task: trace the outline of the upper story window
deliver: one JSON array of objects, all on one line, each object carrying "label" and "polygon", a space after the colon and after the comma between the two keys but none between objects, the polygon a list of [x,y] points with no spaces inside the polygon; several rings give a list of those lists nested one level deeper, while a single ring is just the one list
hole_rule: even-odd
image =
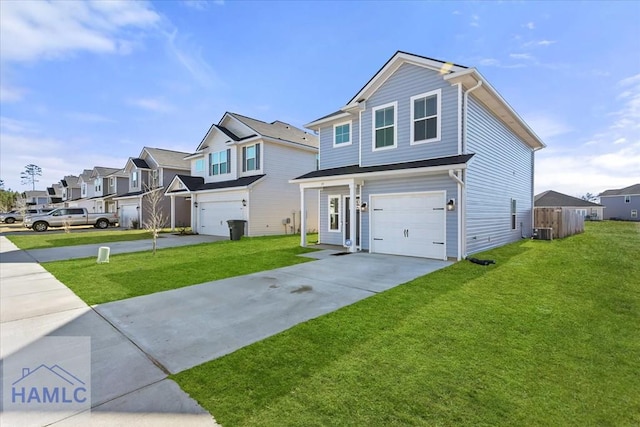
[{"label": "upper story window", "polygon": [[112,187],[115,185],[115,177],[110,177],[109,180],[109,186]]},{"label": "upper story window", "polygon": [[210,167],[209,175],[218,175],[231,173],[230,160],[230,149],[219,151],[220,152],[209,153],[209,157]]},{"label": "upper story window", "polygon": [[626,204],[627,203],[630,203],[631,201],[631,197],[630,195],[626,195],[624,200]]},{"label": "upper story window", "polygon": [[131,185],[133,188],[137,188],[139,186],[139,182],[138,171],[132,171],[131,174]]},{"label": "upper story window", "polygon": [[247,171],[258,170],[260,169],[260,144],[256,144],[249,146],[243,147],[242,151],[243,161],[243,172]]},{"label": "upper story window", "polygon": [[94,180],[94,189],[96,192],[100,192],[101,190],[101,178],[100,180],[99,178]]},{"label": "upper story window", "polygon": [[155,188],[159,186],[159,172],[157,169],[153,169],[149,175],[149,185],[151,188]]},{"label": "upper story window", "polygon": [[205,163],[204,159],[197,159],[195,162],[195,172],[204,172],[205,168]]},{"label": "upper story window", "polygon": [[350,145],[352,141],[351,140],[351,121],[346,122],[334,125],[333,130],[333,137],[334,135],[333,143],[334,147],[342,145]]},{"label": "upper story window", "polygon": [[393,148],[397,146],[396,139],[397,141],[397,102],[386,104],[373,109],[373,151],[381,149]]},{"label": "upper story window", "polygon": [[436,90],[411,97],[411,115],[412,119],[411,130],[411,144],[418,143],[432,142],[440,140],[440,107],[441,89]]},{"label": "upper story window", "polygon": [[81,185],[81,197],[86,197],[87,195],[87,184],[83,182]]}]

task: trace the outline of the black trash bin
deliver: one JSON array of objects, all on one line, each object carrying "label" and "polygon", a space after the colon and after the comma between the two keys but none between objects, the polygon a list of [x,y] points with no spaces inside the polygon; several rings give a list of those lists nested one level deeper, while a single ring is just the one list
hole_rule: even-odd
[{"label": "black trash bin", "polygon": [[244,233],[245,226],[246,222],[245,220],[227,220],[230,232],[230,240],[240,240]]}]

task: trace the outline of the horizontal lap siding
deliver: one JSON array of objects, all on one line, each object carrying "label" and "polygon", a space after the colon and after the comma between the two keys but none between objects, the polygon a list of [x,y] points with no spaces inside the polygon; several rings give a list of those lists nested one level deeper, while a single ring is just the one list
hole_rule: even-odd
[{"label": "horizontal lap siding", "polygon": [[[351,127],[351,144],[343,146],[333,147],[333,123],[327,126],[322,127],[319,134],[320,146],[320,169],[327,169],[344,166],[359,164],[358,141],[359,143],[359,128],[357,116],[353,117]],[[334,123],[340,123],[345,121],[345,119],[337,119]]]},{"label": "horizontal lap siding", "polygon": [[[412,178],[408,178],[388,179],[376,181],[367,181],[362,189],[362,200],[370,205],[371,201],[369,196],[379,194],[404,193],[442,191],[446,191],[446,195],[445,200],[454,199],[459,200],[457,192],[457,184],[447,175],[436,175],[434,176],[428,176]],[[446,231],[447,257],[457,257],[457,234],[458,220],[457,211],[446,212]],[[362,212],[361,223],[361,241],[362,249],[369,249],[370,217],[370,213],[368,209],[367,212]]]},{"label": "horizontal lap siding", "polygon": [[[349,194],[349,186],[341,186],[337,187],[327,188],[321,190],[319,199],[320,207],[320,215],[319,222],[320,226],[319,231],[319,243],[337,245],[343,246],[343,225],[340,232],[329,232],[328,229],[329,220],[328,215],[328,197],[331,195],[341,195],[341,211],[345,208],[342,206],[343,200],[342,196]],[[343,218],[339,219],[343,222]]]},{"label": "horizontal lap siding", "polygon": [[[471,254],[518,240],[523,236],[531,236],[533,154],[531,150],[498,119],[486,110],[472,95],[469,99],[468,114],[467,153],[476,153],[469,163],[466,175],[466,194],[467,252]],[[511,230],[510,201],[513,197],[517,202],[517,230]]]},{"label": "horizontal lap siding", "polygon": [[[366,101],[366,108],[362,113],[362,166],[367,166],[410,161],[454,155],[458,154],[458,93],[457,88],[444,81],[440,73],[421,67],[409,64],[404,64]],[[438,142],[410,145],[410,130],[412,125],[410,97],[441,88],[441,140]],[[397,148],[373,152],[372,125],[372,111],[374,107],[398,101],[397,124]]]}]

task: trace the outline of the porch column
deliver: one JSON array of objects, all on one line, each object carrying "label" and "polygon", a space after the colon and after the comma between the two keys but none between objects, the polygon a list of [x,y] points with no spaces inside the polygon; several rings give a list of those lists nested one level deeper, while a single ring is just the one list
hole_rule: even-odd
[{"label": "porch column", "polygon": [[175,196],[173,195],[170,196],[171,206],[171,231],[175,231]]},{"label": "porch column", "polygon": [[301,242],[300,245],[302,247],[307,247],[306,236],[307,222],[305,206],[305,189],[301,185],[300,190],[300,196],[301,206],[300,213],[301,211],[300,218]]},{"label": "porch column", "polygon": [[350,229],[349,234],[351,242],[351,246],[349,248],[349,252],[356,252],[356,201],[355,186],[355,182],[351,182],[349,185],[350,204],[349,209],[350,216],[349,221]]}]

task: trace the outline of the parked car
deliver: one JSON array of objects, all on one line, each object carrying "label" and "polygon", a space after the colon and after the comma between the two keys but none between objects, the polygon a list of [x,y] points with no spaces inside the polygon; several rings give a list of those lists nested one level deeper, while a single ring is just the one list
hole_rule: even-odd
[{"label": "parked car", "polygon": [[97,228],[106,229],[111,225],[115,225],[118,221],[117,213],[90,213],[84,208],[60,208],[51,211],[45,214],[31,215],[26,217],[24,221],[24,226],[38,232],[43,232],[52,227],[62,227],[67,225],[71,226],[92,225]]},{"label": "parked car", "polygon": [[[19,210],[12,210],[11,212],[5,213],[0,214],[0,221],[8,224],[12,224],[18,221],[23,221],[23,213]],[[24,212],[24,217],[29,215],[46,213],[51,211],[54,209],[26,209]]]}]

